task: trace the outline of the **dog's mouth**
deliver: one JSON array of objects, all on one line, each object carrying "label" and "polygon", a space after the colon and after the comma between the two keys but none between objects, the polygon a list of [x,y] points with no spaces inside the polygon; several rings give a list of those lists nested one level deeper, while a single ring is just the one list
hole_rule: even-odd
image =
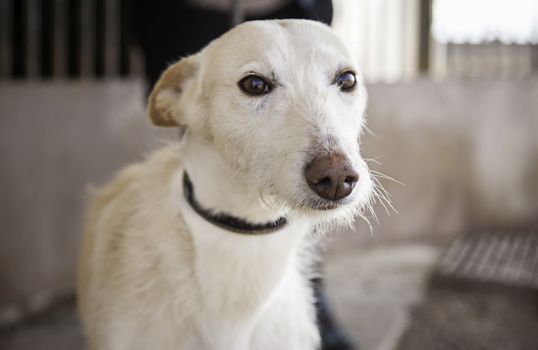
[{"label": "dog's mouth", "polygon": [[325,200],[320,198],[316,198],[305,201],[302,206],[304,209],[318,211],[329,211],[334,210],[348,205],[353,201],[347,198],[340,200]]},{"label": "dog's mouth", "polygon": [[318,204],[306,207],[309,209],[324,211],[328,211],[333,210],[341,206],[341,204],[333,203],[325,203],[321,204]]}]

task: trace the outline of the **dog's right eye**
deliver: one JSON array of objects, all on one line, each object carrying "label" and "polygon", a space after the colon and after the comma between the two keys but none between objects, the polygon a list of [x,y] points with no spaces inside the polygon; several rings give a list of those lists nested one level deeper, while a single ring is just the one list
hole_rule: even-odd
[{"label": "dog's right eye", "polygon": [[340,90],[345,92],[353,90],[356,84],[356,77],[354,72],[350,71],[346,71],[342,73],[337,77],[335,82],[340,89]]},{"label": "dog's right eye", "polygon": [[254,96],[258,96],[266,94],[270,92],[272,88],[270,84],[263,78],[259,76],[255,75],[249,75],[240,80],[238,84],[241,90],[246,94]]}]

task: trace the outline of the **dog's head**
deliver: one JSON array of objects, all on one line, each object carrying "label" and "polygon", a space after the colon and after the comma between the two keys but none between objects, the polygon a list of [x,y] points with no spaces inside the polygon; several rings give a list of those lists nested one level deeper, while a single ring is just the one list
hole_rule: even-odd
[{"label": "dog's head", "polygon": [[285,207],[295,213],[314,213],[318,216],[338,217],[347,216],[368,201],[372,187],[372,181],[367,167],[359,152],[359,140],[363,127],[367,95],[359,72],[349,52],[332,30],[323,24],[305,20],[250,21],[238,26],[214,41],[198,54],[183,59],[167,68],[149,97],[148,112],[154,124],[164,126],[185,126],[190,134],[204,138],[236,172],[244,175],[259,193],[271,198],[270,202]]}]

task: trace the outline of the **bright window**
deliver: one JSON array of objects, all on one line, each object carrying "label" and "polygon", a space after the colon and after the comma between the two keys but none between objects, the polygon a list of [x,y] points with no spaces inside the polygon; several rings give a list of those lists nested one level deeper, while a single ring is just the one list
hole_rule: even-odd
[{"label": "bright window", "polygon": [[435,39],[442,43],[480,43],[497,40],[506,43],[526,44],[531,43],[538,43],[538,0],[434,0],[432,32]]}]

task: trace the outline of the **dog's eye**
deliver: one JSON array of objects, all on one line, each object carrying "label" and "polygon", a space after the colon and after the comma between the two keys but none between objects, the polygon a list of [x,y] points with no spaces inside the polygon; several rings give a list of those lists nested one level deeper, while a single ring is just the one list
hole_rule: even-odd
[{"label": "dog's eye", "polygon": [[354,73],[350,71],[346,71],[339,75],[336,79],[336,85],[343,91],[349,91],[353,89],[355,87],[356,83],[356,78],[355,73]]},{"label": "dog's eye", "polygon": [[263,95],[271,91],[271,85],[263,78],[259,76],[255,75],[249,75],[240,80],[238,84],[241,90],[246,94],[256,96]]}]

